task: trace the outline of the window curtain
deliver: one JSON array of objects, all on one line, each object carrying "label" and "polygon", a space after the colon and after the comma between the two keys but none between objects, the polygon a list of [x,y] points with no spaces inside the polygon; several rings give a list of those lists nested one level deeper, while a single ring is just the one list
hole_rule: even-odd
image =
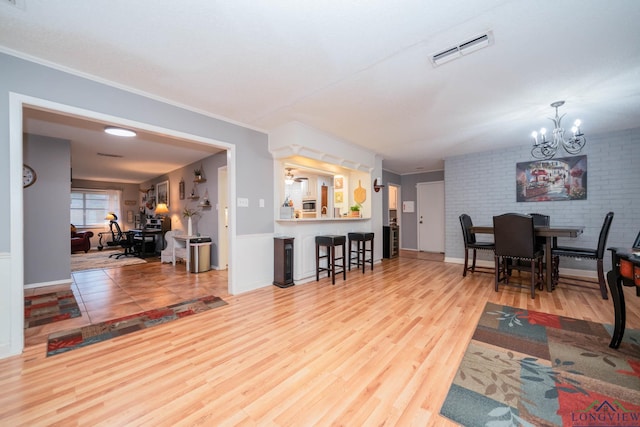
[{"label": "window curtain", "polygon": [[108,203],[107,212],[114,212],[120,221],[122,220],[121,211],[121,206],[122,190],[106,190],[108,197]]}]

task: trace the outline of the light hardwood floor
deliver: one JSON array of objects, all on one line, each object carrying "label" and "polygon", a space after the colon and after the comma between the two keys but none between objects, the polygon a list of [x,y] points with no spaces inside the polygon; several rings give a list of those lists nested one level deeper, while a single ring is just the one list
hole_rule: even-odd
[{"label": "light hardwood floor", "polygon": [[[0,425],[155,425],[268,425],[272,426],[347,425],[454,425],[438,413],[486,301],[611,324],[613,317],[612,302],[602,300],[597,289],[561,287],[552,293],[541,291],[531,301],[527,289],[509,288],[493,291],[493,275],[478,273],[462,278],[460,265],[401,257],[374,265],[374,272],[353,270],[333,286],[328,278],[284,289],[271,286],[236,296],[228,296],[221,285],[216,294],[229,302],[227,306],[46,359],[44,343],[32,345],[20,356],[0,361]],[[206,285],[214,276],[173,273],[173,266],[125,268],[111,274],[116,283],[126,279],[129,288],[154,283],[173,287],[186,295]],[[628,302],[628,327],[640,328],[640,298],[635,297],[635,289],[625,289]]]}]

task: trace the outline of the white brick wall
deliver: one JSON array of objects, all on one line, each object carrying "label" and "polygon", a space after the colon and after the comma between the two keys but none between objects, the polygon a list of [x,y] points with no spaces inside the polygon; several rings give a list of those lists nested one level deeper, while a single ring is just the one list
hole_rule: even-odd
[{"label": "white brick wall", "polygon": [[[515,173],[516,163],[533,160],[527,139],[523,137],[522,146],[453,157],[445,159],[446,258],[464,259],[464,250],[459,219],[460,213],[468,213],[477,225],[492,225],[492,216],[507,212],[529,213],[534,212],[550,215],[552,225],[585,225],[585,231],[579,238],[560,240],[559,244],[595,248],[604,217],[609,210],[615,213],[607,245],[629,247],[640,230],[640,127],[607,135],[587,135],[587,143],[581,154],[587,155],[587,200],[544,202],[516,202]],[[595,261],[563,260],[563,267],[588,270],[595,270]],[[605,271],[610,268],[610,260],[608,252],[605,256]],[[492,260],[492,255],[480,253],[479,259]],[[563,153],[558,157],[569,157]]]}]

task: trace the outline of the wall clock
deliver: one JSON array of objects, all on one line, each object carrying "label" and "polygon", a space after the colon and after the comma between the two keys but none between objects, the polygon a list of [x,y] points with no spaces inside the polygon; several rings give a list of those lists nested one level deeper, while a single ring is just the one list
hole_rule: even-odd
[{"label": "wall clock", "polygon": [[37,176],[34,170],[34,169],[27,165],[23,165],[23,188],[26,188],[34,184],[37,178]]}]

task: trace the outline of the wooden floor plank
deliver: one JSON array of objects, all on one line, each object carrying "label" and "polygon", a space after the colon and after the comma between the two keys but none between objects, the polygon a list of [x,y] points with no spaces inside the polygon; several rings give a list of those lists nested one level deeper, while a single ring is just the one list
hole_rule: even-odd
[{"label": "wooden floor plank", "polygon": [[[540,291],[532,301],[526,289],[503,287],[496,293],[493,289],[493,275],[478,273],[461,276],[461,266],[411,257],[401,257],[376,264],[373,271],[354,270],[333,286],[328,278],[284,289],[271,286],[236,296],[226,294],[226,273],[186,274],[180,266],[136,266],[135,273],[125,267],[103,274],[78,275],[78,290],[99,309],[119,311],[99,304],[100,298],[88,297],[107,290],[118,290],[114,304],[138,304],[151,294],[159,301],[207,292],[224,298],[228,305],[179,320],[52,357],[45,358],[44,332],[29,335],[31,344],[22,355],[0,361],[0,425],[258,425],[380,425],[454,425],[437,415],[486,301],[605,323],[613,323],[613,303],[602,300],[597,289],[561,287],[552,293]],[[640,328],[640,298],[635,297],[634,289],[626,289],[629,327]]]}]

